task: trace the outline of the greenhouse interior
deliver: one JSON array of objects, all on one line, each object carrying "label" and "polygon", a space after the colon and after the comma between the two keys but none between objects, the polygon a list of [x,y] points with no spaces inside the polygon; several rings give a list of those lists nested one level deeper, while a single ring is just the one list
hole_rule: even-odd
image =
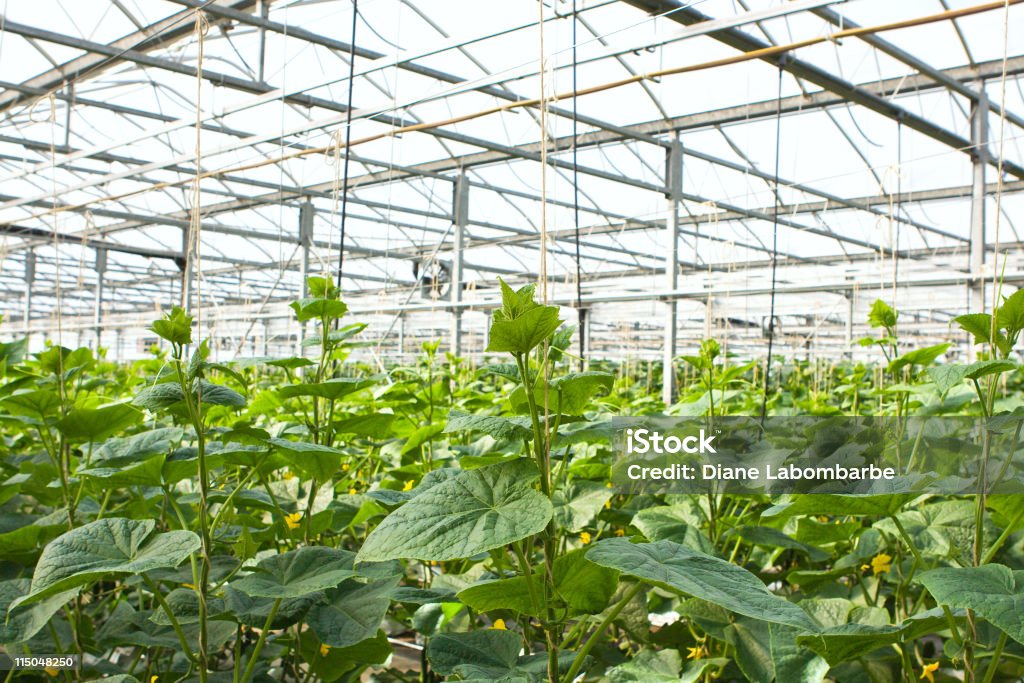
[{"label": "greenhouse interior", "polygon": [[7,681],[374,681],[886,683],[1024,681],[1024,373],[1024,9],[1020,0],[5,0],[0,6],[0,619],[0,675]]}]

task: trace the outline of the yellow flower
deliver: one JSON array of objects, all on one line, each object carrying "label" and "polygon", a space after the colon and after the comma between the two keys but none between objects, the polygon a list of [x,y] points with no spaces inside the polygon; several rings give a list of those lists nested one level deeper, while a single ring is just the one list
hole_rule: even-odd
[{"label": "yellow flower", "polygon": [[290,480],[294,478],[294,473],[290,471],[285,471],[283,475],[283,479],[286,480]]},{"label": "yellow flower", "polygon": [[302,516],[302,512],[295,512],[285,516],[284,520],[288,529],[293,530],[299,528]]},{"label": "yellow flower", "polygon": [[357,489],[353,487],[349,489],[349,495],[356,495],[357,493]]},{"label": "yellow flower", "polygon": [[697,660],[698,659],[702,659],[706,653],[705,649],[703,645],[701,645],[694,647],[687,647],[688,652],[687,659]]},{"label": "yellow flower", "polygon": [[605,509],[611,509],[611,501],[609,500],[607,501],[606,501],[604,505]]},{"label": "yellow flower", "polygon": [[606,483],[606,487],[609,488],[613,488],[613,484],[610,480]]},{"label": "yellow flower", "polygon": [[343,463],[341,466],[342,471],[347,471],[350,469],[350,465],[347,463]]},{"label": "yellow flower", "polygon": [[623,537],[625,533],[626,532],[622,529],[616,529],[613,534],[617,537]]},{"label": "yellow flower", "polygon": [[592,535],[588,532],[584,531],[580,533],[580,540],[584,545],[589,544],[592,540]]},{"label": "yellow flower", "polygon": [[494,630],[507,630],[506,624],[505,624],[504,620],[499,618],[495,620],[490,628]]},{"label": "yellow flower", "polygon": [[49,676],[53,677],[57,677],[59,673],[58,669],[54,667],[47,667],[44,670]]},{"label": "yellow flower", "polygon": [[402,491],[409,491],[413,489],[414,483],[411,479],[404,484]]},{"label": "yellow flower", "polygon": [[828,517],[824,515],[821,515],[816,518],[819,523],[823,523],[823,524],[828,522]]},{"label": "yellow flower", "polygon": [[157,675],[152,675],[150,681],[150,683],[156,683],[158,680],[159,676]]},{"label": "yellow flower", "polygon": [[933,662],[933,663],[925,665],[919,678],[923,680],[926,679],[930,683],[934,683],[934,672],[938,670],[939,666],[939,662]]},{"label": "yellow flower", "polygon": [[320,656],[325,657],[329,654],[331,648],[329,645],[322,643],[319,648],[319,652]]},{"label": "yellow flower", "polygon": [[875,556],[871,561],[871,568],[873,572],[873,575],[876,575],[889,572],[891,568],[892,558],[889,554],[883,552]]}]

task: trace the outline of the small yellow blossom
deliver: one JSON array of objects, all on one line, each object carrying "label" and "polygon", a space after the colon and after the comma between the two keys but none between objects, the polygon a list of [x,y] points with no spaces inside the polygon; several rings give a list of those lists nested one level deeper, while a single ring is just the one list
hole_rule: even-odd
[{"label": "small yellow blossom", "polygon": [[588,532],[584,531],[580,533],[580,538],[581,542],[585,545],[589,544],[592,540],[592,535]]},{"label": "small yellow blossom", "polygon": [[874,575],[876,575],[889,572],[891,568],[892,558],[889,554],[883,552],[875,556],[871,561],[871,567]]},{"label": "small yellow blossom", "polygon": [[319,652],[320,656],[325,657],[329,654],[331,648],[329,645],[322,643],[319,648]]},{"label": "small yellow blossom", "polygon": [[293,472],[289,471],[285,471],[283,475],[283,479],[286,480],[290,480],[294,478],[295,476]]},{"label": "small yellow blossom", "polygon": [[933,662],[933,663],[925,665],[919,678],[923,680],[927,680],[930,683],[934,683],[934,672],[938,670],[939,666],[939,662]]},{"label": "small yellow blossom", "polygon": [[58,669],[54,667],[47,667],[43,670],[50,676],[53,677],[57,677],[59,673]]},{"label": "small yellow blossom", "polygon": [[302,516],[302,512],[297,512],[286,515],[284,519],[287,527],[291,530],[299,528]]},{"label": "small yellow blossom", "polygon": [[625,533],[626,532],[622,529],[617,529],[614,531],[614,535],[618,537],[623,537]]},{"label": "small yellow blossom", "polygon": [[611,501],[609,500],[607,501],[606,501],[604,505],[605,509],[611,509]]},{"label": "small yellow blossom", "polygon": [[156,683],[158,680],[159,676],[157,675],[152,675],[150,679],[150,683]]},{"label": "small yellow blossom", "polygon": [[414,483],[411,479],[404,484],[402,491],[409,491],[413,489]]},{"label": "small yellow blossom", "polygon": [[355,495],[358,493],[356,487],[355,489],[354,487],[349,489],[349,495]]},{"label": "small yellow blossom", "polygon": [[704,658],[706,654],[706,651],[703,645],[692,647],[687,647],[688,652],[687,659],[696,660]]},{"label": "small yellow blossom", "polygon": [[494,621],[490,629],[497,630],[507,630],[506,624],[505,624],[504,620],[499,618]]},{"label": "small yellow blossom", "polygon": [[871,566],[868,564],[862,564],[860,567],[861,571],[865,572],[871,569]]},{"label": "small yellow blossom", "polygon": [[828,522],[828,517],[824,515],[821,515],[816,518],[819,523],[823,523],[823,524]]},{"label": "small yellow blossom", "polygon": [[350,467],[351,466],[347,463],[343,463],[341,466],[342,471],[349,471]]},{"label": "small yellow blossom", "polygon": [[613,488],[613,484],[610,480],[606,483],[606,487],[609,488]]}]

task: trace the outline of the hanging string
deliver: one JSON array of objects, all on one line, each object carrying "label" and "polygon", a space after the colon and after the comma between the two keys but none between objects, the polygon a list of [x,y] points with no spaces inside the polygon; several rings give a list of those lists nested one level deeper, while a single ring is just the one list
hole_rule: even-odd
[{"label": "hanging string", "polygon": [[[1000,104],[996,190],[993,253],[993,274],[992,311],[995,311],[1000,302],[1006,267],[1008,259],[1004,257],[1001,272],[999,265],[1000,232],[1002,212],[1001,204],[1003,192],[1005,130],[1006,114],[1006,93],[1008,54],[1009,14],[1009,0],[1005,1],[1003,9],[1003,50],[1000,83]],[[996,338],[997,315],[991,315],[991,323],[990,338]],[[982,283],[982,299],[984,303],[984,287]]]},{"label": "hanging string", "polygon": [[897,308],[897,298],[899,278],[901,231],[901,215],[902,180],[903,172],[902,165],[903,161],[902,118],[897,118],[897,157],[896,180],[896,194],[893,214],[894,218],[893,227],[895,232],[893,250],[893,282],[892,303],[893,309]]},{"label": "hanging string", "polygon": [[[575,266],[577,266],[577,310],[578,334],[580,341],[580,371],[586,364],[586,348],[587,312],[583,307],[583,268],[580,257],[580,165],[577,152],[580,119],[577,113],[578,98],[572,97],[572,228],[575,241]],[[579,22],[577,15],[577,2],[572,0],[572,92],[579,90],[577,79],[579,68],[577,56],[577,26]]]},{"label": "hanging string", "polygon": [[767,411],[767,403],[771,377],[771,369],[775,331],[775,313],[778,252],[777,248],[778,226],[778,214],[781,208],[781,203],[779,191],[779,174],[781,131],[781,109],[783,66],[784,62],[780,60],[778,64],[778,83],[776,109],[775,154],[773,184],[775,203],[772,222],[772,246],[770,307],[768,321],[768,347],[761,410],[761,420],[764,421]]},{"label": "hanging string", "polygon": [[348,196],[351,140],[352,110],[355,70],[356,32],[359,13],[358,8],[358,0],[353,0],[353,7],[349,61],[349,71],[346,114],[344,155],[342,175],[340,227],[339,234],[339,247],[337,281],[336,285],[340,290],[342,283],[344,257]]}]

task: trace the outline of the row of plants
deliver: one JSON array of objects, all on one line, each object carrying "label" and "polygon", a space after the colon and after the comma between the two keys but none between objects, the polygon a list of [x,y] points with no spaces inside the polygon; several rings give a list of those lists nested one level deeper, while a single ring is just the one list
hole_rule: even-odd
[{"label": "row of plants", "polygon": [[[426,343],[417,362],[380,372],[352,359],[365,324],[345,322],[347,308],[329,278],[310,278],[310,297],[291,304],[297,319],[309,328],[304,356],[215,362],[188,314],[176,308],[151,325],[166,347],[146,361],[115,365],[87,350],[53,346],[30,356],[23,340],[0,345],[0,614],[0,641],[8,655],[78,654],[78,670],[9,671],[5,680],[250,681],[696,681],[1014,681],[1024,674],[1024,495],[625,495],[610,486],[612,416],[661,414],[657,371],[597,363],[584,370],[557,307],[537,303],[532,285],[515,291],[504,283],[489,335],[492,363],[475,367]],[[955,321],[978,344],[976,363],[938,364],[949,344],[905,350],[898,337],[898,313],[879,300],[870,313],[879,364],[830,364],[786,361],[763,403],[769,415],[971,415],[990,420],[1023,415],[1015,349],[1024,326],[1024,292],[1007,298],[995,313],[962,316]],[[765,396],[757,364],[726,357],[713,339],[678,361],[685,383],[670,415],[758,415]],[[988,438],[979,447],[980,482],[993,462],[1016,468],[1007,454],[990,453]]]}]

